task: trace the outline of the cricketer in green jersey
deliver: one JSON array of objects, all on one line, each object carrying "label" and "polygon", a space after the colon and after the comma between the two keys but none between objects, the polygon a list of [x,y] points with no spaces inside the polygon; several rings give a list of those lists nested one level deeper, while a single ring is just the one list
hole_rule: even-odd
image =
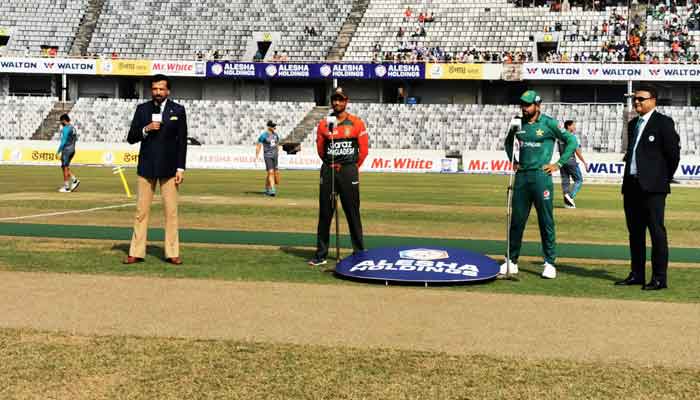
[{"label": "cricketer in green jersey", "polygon": [[[541,98],[534,90],[528,90],[520,98],[522,115],[521,126],[511,127],[505,141],[505,149],[509,159],[513,160],[513,166],[516,173],[513,189],[512,208],[512,217],[510,227],[510,274],[518,273],[517,263],[521,247],[523,234],[533,203],[537,212],[544,260],[542,277],[552,279],[556,277],[556,269],[554,265],[556,257],[555,228],[553,209],[553,183],[551,174],[561,168],[572,156],[577,146],[576,138],[567,131],[560,129],[558,123],[554,118],[541,113]],[[566,145],[557,163],[550,163],[557,138]],[[519,159],[513,159],[513,144],[516,138],[520,148]],[[505,275],[508,267],[508,259],[501,267],[501,273]]]}]

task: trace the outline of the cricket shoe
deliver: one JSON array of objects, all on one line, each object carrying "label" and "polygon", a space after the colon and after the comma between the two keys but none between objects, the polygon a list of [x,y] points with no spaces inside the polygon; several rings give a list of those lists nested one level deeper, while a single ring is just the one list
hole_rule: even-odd
[{"label": "cricket shoe", "polygon": [[556,278],[557,273],[556,272],[556,268],[551,264],[547,262],[546,261],[543,265],[544,268],[541,277],[547,279],[552,279]]},{"label": "cricket shoe", "polygon": [[64,186],[63,186],[59,188],[58,191],[59,192],[63,193],[67,193],[71,192],[70,188],[68,188]]},{"label": "cricket shoe", "polygon": [[564,196],[564,201],[566,208],[576,208],[576,206],[573,198],[567,193],[565,193]]},{"label": "cricket shoe", "polygon": [[315,257],[308,261],[308,265],[314,266],[318,266],[322,265],[327,264],[327,260],[323,258]]},{"label": "cricket shoe", "polygon": [[[506,260],[507,261],[500,265],[499,275],[506,275],[508,272],[508,261]],[[513,275],[518,273],[518,267],[517,263],[512,263],[514,262],[510,261],[510,274]]]},{"label": "cricket shoe", "polygon": [[81,183],[79,179],[78,180],[77,178],[72,181],[69,191],[73,192],[74,191],[77,189],[80,184]]}]

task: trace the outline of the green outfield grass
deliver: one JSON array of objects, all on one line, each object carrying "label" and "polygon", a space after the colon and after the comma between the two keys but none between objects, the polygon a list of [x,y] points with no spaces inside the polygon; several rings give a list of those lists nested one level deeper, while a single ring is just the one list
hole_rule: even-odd
[{"label": "green outfield grass", "polygon": [[[506,178],[501,176],[440,175],[436,174],[388,174],[364,173],[361,185],[363,224],[367,235],[407,236],[502,240],[505,235],[505,194]],[[264,174],[257,171],[192,170],[187,172],[183,187],[180,211],[183,228],[192,228],[286,232],[315,232],[318,203],[318,176],[316,172],[302,171],[283,171],[279,198],[267,198],[261,195]],[[1,166],[0,171],[5,190],[0,196],[0,218],[68,210],[84,209],[133,202],[125,197],[120,180],[107,168],[74,168],[82,183],[79,192],[67,194],[55,192],[61,181],[59,168]],[[575,210],[563,209],[559,186],[555,187],[555,212],[558,242],[609,243],[625,244],[627,235],[618,185],[585,185],[577,200],[579,208]],[[697,233],[700,229],[700,189],[687,187],[675,188],[668,200],[666,221],[671,246],[697,248],[700,244]],[[27,220],[20,222],[89,225],[130,226],[134,208],[126,208]],[[534,210],[524,240],[539,241],[539,236]],[[156,226],[161,223],[161,207],[153,205],[153,221]],[[133,188],[135,180],[134,170],[130,169],[127,174]]]}]

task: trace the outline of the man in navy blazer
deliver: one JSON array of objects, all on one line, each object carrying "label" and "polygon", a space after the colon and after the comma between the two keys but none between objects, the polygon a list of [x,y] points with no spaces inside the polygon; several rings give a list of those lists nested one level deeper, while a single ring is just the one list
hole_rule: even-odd
[{"label": "man in navy blazer", "polygon": [[[626,279],[616,282],[616,285],[642,285],[643,290],[658,290],[667,288],[668,245],[666,229],[664,225],[665,199],[670,192],[670,184],[680,160],[680,140],[673,120],[655,110],[656,106],[657,93],[654,88],[647,87],[638,89],[634,94],[633,103],[638,116],[628,123],[628,148],[624,159],[626,163],[622,188],[624,208],[629,237],[629,243],[631,258],[631,271]],[[645,285],[646,241],[646,233],[649,229],[652,245],[652,274],[650,282]]]},{"label": "man in navy blazer", "polygon": [[140,149],[137,169],[138,181],[138,198],[137,211],[129,253],[124,263],[131,264],[143,261],[145,256],[149,214],[156,185],[159,182],[165,213],[165,258],[167,262],[177,265],[183,264],[179,252],[178,218],[177,207],[179,186],[183,183],[186,164],[187,140],[187,125],[185,108],[169,99],[170,89],[170,81],[165,75],[155,75],[151,81],[152,100],[137,106],[127,139],[128,143],[133,144],[140,142]]}]

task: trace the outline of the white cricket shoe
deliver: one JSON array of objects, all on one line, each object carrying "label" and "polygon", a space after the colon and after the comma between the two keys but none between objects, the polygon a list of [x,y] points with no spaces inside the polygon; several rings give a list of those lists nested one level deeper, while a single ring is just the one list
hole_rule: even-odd
[{"label": "white cricket shoe", "polygon": [[564,202],[566,207],[567,205],[567,208],[576,208],[575,202],[573,198],[567,193],[565,193],[564,196]]},{"label": "white cricket shoe", "polygon": [[80,180],[76,178],[74,179],[73,179],[71,184],[70,189],[71,192],[76,190],[80,184]]},{"label": "white cricket shoe", "polygon": [[552,279],[556,278],[556,268],[551,264],[547,262],[546,261],[543,265],[544,268],[541,276],[544,278],[548,279]]},{"label": "white cricket shoe", "polygon": [[[508,271],[508,261],[507,261],[502,264],[501,263],[499,274],[502,275],[506,275]],[[510,273],[511,275],[519,273],[518,272],[518,266],[517,264],[510,261]]]},{"label": "white cricket shoe", "polygon": [[59,192],[63,193],[67,193],[71,191],[70,189],[65,187],[66,186],[63,186],[59,188],[58,191]]}]

